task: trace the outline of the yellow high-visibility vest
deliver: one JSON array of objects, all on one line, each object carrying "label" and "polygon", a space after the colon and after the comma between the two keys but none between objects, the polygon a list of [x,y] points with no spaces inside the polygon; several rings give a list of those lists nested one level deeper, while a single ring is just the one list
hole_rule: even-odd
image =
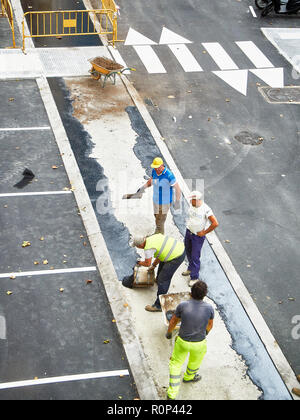
[{"label": "yellow high-visibility vest", "polygon": [[157,249],[154,256],[160,260],[160,261],[165,262],[170,261],[182,255],[184,251],[184,246],[183,242],[177,240],[171,237],[166,236],[160,233],[158,233],[146,238],[146,242],[144,250],[147,250],[153,248]]}]

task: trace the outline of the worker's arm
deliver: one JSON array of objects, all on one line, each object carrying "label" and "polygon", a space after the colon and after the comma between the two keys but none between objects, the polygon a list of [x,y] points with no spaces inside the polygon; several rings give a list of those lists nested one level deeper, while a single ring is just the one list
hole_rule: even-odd
[{"label": "worker's arm", "polygon": [[208,335],[208,334],[211,330],[213,327],[213,319],[210,319],[208,322],[206,329],[206,335]]},{"label": "worker's arm", "polygon": [[205,230],[204,230],[197,232],[197,235],[201,237],[204,236],[215,229],[219,224],[215,216],[211,215],[213,216],[209,216],[208,219],[209,219],[211,223],[209,227]]},{"label": "worker's arm", "polygon": [[180,320],[180,318],[176,317],[176,315],[174,314],[171,319],[169,323],[168,329],[166,334],[166,338],[170,339],[172,336],[172,332],[175,328],[177,324]]},{"label": "worker's arm", "polygon": [[152,258],[147,258],[149,259],[145,259],[144,261],[138,261],[137,264],[141,266],[149,267],[151,266]]},{"label": "worker's arm", "polygon": [[146,188],[151,187],[152,185],[152,176],[144,185],[137,190],[137,193],[142,192],[144,192]]},{"label": "worker's arm", "polygon": [[153,269],[153,271],[156,267],[160,262],[160,261],[157,257],[152,264],[152,265],[149,270]]},{"label": "worker's arm", "polygon": [[176,201],[180,201],[181,197],[181,190],[177,181],[173,186],[175,190],[176,200]]}]

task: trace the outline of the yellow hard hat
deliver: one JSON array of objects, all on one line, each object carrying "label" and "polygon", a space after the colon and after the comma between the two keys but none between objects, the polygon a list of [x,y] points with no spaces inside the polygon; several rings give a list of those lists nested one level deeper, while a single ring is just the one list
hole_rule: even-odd
[{"label": "yellow hard hat", "polygon": [[154,157],[153,163],[152,161],[151,167],[155,169],[158,168],[163,165],[163,161],[160,157],[156,157],[155,159]]}]

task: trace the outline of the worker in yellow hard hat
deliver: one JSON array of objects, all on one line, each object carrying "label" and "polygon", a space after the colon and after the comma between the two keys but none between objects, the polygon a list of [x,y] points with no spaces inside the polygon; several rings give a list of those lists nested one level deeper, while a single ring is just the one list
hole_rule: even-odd
[{"label": "worker in yellow hard hat", "polygon": [[[156,228],[155,233],[160,233],[164,234],[164,226],[170,206],[174,201],[174,209],[179,209],[180,207],[181,191],[174,175],[165,165],[161,157],[155,157],[151,165],[152,171],[151,177],[146,184],[141,187],[137,192],[143,192],[147,188],[153,186],[153,203]],[[175,201],[173,195],[173,187],[175,190]]]}]

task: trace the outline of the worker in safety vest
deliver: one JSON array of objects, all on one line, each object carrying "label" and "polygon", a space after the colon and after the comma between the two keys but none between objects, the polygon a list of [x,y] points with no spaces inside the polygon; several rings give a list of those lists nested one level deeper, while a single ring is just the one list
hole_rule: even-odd
[{"label": "worker in safety vest", "polygon": [[[159,233],[146,237],[135,237],[133,240],[132,245],[144,250],[145,254],[145,261],[138,261],[138,265],[149,267],[149,270],[154,270],[159,263],[156,280],[158,285],[157,298],[153,305],[146,305],[145,310],[152,312],[160,312],[162,311],[160,303],[159,296],[168,292],[172,277],[177,269],[182,263],[185,257],[185,250],[183,242],[174,239],[174,238]],[[153,264],[151,260],[155,257]]]}]

